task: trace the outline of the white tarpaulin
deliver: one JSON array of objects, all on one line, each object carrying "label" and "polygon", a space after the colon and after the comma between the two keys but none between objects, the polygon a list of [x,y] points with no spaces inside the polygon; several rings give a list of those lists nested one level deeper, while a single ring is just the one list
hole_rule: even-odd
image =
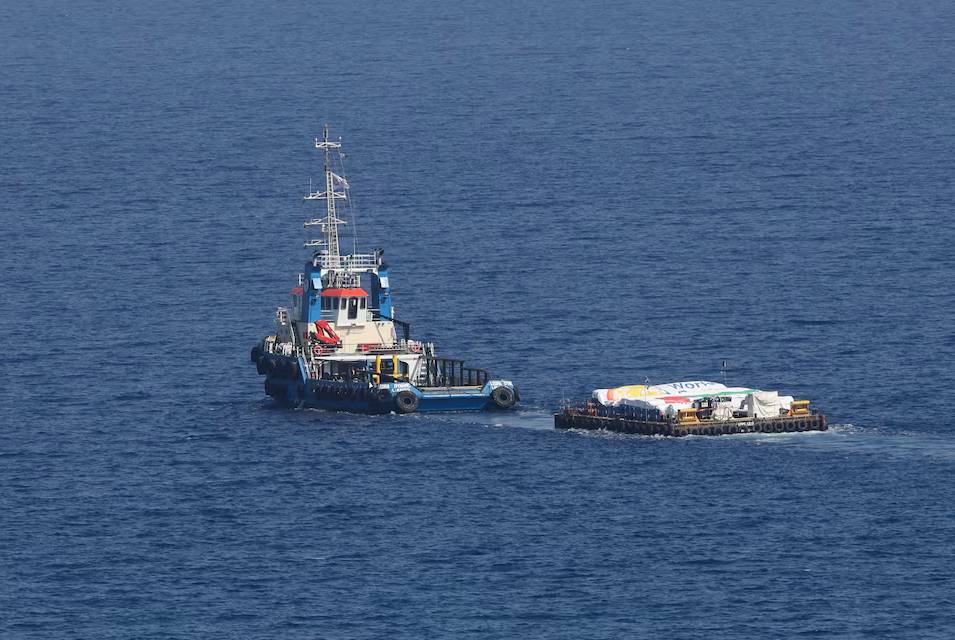
[{"label": "white tarpaulin", "polygon": [[733,408],[727,404],[719,404],[714,410],[712,414],[712,418],[717,421],[730,420],[733,418]]},{"label": "white tarpaulin", "polygon": [[675,416],[679,409],[690,408],[695,400],[703,398],[713,398],[716,402],[713,416],[722,419],[732,418],[732,412],[743,410],[750,416],[759,417],[776,417],[784,410],[788,410],[793,400],[793,396],[779,396],[777,391],[764,391],[743,387],[729,387],[723,384],[709,381],[687,381],[653,385],[632,385],[614,388],[593,390],[593,399],[605,406],[629,406],[659,411],[665,415]]},{"label": "white tarpaulin", "polygon": [[779,417],[780,413],[780,400],[777,391],[755,391],[744,398],[743,406],[749,416],[757,418]]},{"label": "white tarpaulin", "polygon": [[669,398],[667,397],[693,398],[711,395],[727,390],[726,386],[720,383],[704,381],[688,381],[653,385],[631,385],[608,389],[596,389],[593,393],[594,399],[605,405],[631,404],[633,401],[644,402],[650,399]]},{"label": "white tarpaulin", "polygon": [[594,399],[604,406],[633,406],[650,409],[656,409],[666,413],[668,409],[677,409],[690,407],[695,399],[713,397],[731,405],[733,409],[739,409],[745,396],[757,390],[751,388],[729,387],[720,383],[705,381],[686,381],[654,385],[632,385],[608,389],[596,389],[592,394]]}]

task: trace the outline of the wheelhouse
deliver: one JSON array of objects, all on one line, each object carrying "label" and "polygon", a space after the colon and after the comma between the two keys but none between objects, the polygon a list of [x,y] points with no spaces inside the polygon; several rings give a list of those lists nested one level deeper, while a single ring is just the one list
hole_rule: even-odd
[{"label": "wheelhouse", "polygon": [[333,323],[337,326],[351,326],[364,324],[371,320],[369,309],[369,293],[360,288],[332,288],[323,290],[320,297],[321,303],[322,319]]}]

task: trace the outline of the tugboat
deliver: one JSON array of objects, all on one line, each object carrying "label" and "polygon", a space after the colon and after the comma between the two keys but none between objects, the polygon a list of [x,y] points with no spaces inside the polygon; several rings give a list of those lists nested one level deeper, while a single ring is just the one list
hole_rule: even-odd
[{"label": "tugboat", "polygon": [[339,201],[347,209],[350,185],[344,175],[341,140],[330,140],[328,124],[321,140],[315,139],[315,148],[324,154],[324,188],[307,193],[305,201],[325,201],[325,216],[305,221],[305,228],[319,228],[323,237],[304,242],[313,252],[291,293],[291,306],[276,309],[276,334],[267,336],[251,350],[251,359],[260,375],[265,375],[265,393],[282,406],[319,408],[372,414],[511,409],[519,399],[518,390],[510,380],[492,379],[486,369],[465,367],[463,360],[436,356],[434,343],[412,340],[409,324],[397,319],[391,292],[389,267],[380,248],[371,253],[357,253],[357,239],[353,253],[342,255],[339,228],[347,223],[336,208]]},{"label": "tugboat", "polygon": [[827,416],[811,410],[809,400],[797,400],[790,396],[780,396],[777,391],[765,391],[741,387],[728,387],[724,384],[706,381],[688,381],[657,385],[633,385],[611,389],[595,389],[591,399],[581,406],[564,406],[554,415],[556,429],[602,430],[632,434],[672,436],[703,435],[710,436],[743,433],[778,433],[828,430]]}]

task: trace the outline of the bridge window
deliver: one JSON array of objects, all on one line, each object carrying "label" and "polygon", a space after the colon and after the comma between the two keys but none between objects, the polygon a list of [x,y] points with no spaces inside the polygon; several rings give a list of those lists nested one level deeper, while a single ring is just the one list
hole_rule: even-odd
[{"label": "bridge window", "polygon": [[360,298],[360,308],[362,309],[366,309],[366,305],[367,301],[366,298]]},{"label": "bridge window", "polygon": [[347,307],[347,298],[342,297],[341,299],[340,297],[340,309],[344,311]]},{"label": "bridge window", "polygon": [[349,301],[348,315],[348,319],[356,319],[358,312],[358,298],[350,298]]}]

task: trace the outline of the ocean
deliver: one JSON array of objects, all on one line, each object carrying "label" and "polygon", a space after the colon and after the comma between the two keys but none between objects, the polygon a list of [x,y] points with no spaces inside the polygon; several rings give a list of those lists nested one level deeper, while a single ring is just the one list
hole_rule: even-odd
[{"label": "ocean", "polygon": [[[0,375],[0,638],[700,638],[950,638],[955,636],[955,367],[955,119],[955,13],[942,1],[846,3],[660,2],[318,3],[41,1],[0,5],[0,330],[6,339]],[[271,327],[307,257],[302,223],[315,209],[301,199],[322,170],[312,143],[326,122],[343,138],[360,249],[385,248],[399,317],[421,338],[519,385],[523,401],[516,413],[366,416],[278,409],[265,396],[248,351]],[[728,383],[774,389],[812,401],[834,424],[830,432],[671,439],[555,431],[551,415],[562,399],[582,400],[596,387],[724,377]]]}]

